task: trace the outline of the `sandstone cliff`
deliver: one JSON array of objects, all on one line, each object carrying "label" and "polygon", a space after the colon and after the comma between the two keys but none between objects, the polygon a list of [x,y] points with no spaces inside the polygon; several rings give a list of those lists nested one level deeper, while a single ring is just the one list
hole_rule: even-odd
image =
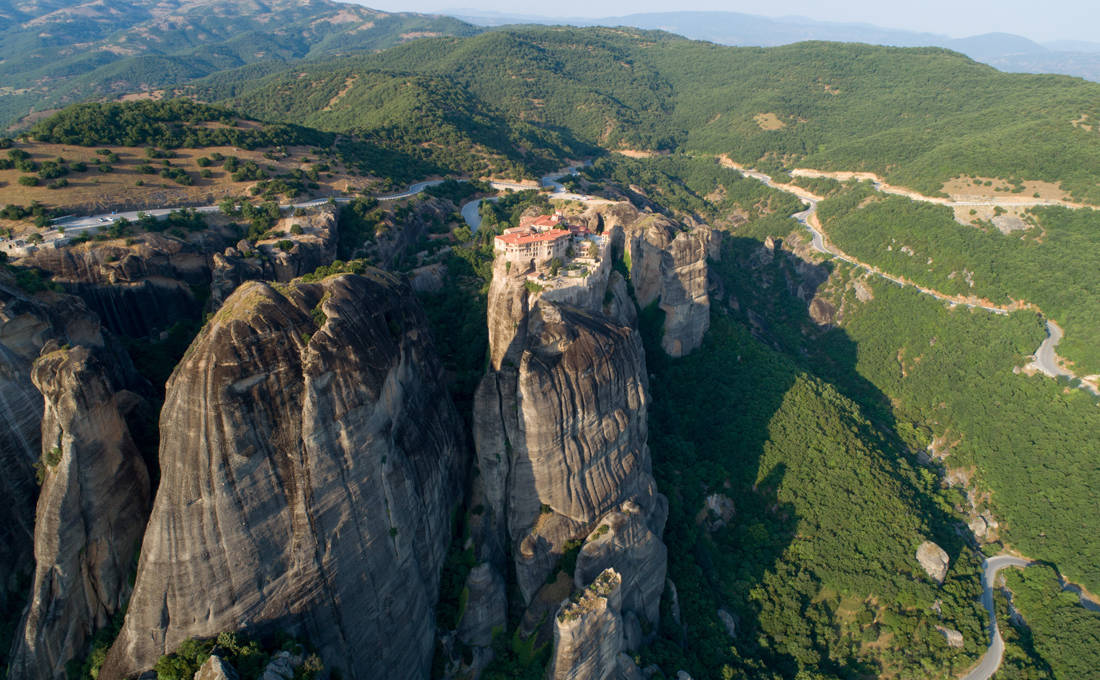
[{"label": "sandstone cliff", "polygon": [[410,290],[390,276],[372,269],[366,276],[333,276],[321,282],[279,286],[250,282],[236,290],[198,336],[170,380],[161,419],[161,480],[143,545],[135,588],[121,633],[108,655],[100,679],[119,678],[145,669],[188,637],[210,637],[226,630],[283,630],[315,644],[327,667],[339,669],[345,678],[426,678],[434,644],[433,610],[450,529],[450,514],[460,495],[461,432],[424,319]]},{"label": "sandstone cliff", "polygon": [[593,228],[601,228],[611,237],[614,249],[627,263],[638,304],[644,308],[656,301],[666,314],[661,348],[672,357],[685,356],[698,348],[709,325],[708,259],[717,259],[719,255],[719,242],[714,231],[704,225],[685,225],[661,214],[639,211],[628,203],[594,207],[581,217]]},{"label": "sandstone cliff", "polygon": [[36,510],[34,552],[36,567],[30,602],[14,642],[8,670],[12,678],[64,679],[66,662],[84,653],[87,642],[124,605],[130,589],[128,580],[150,507],[151,493],[147,467],[130,432],[128,417],[143,417],[144,400],[126,388],[135,381],[130,369],[108,353],[83,346],[64,350],[51,341],[34,365],[32,378],[46,401],[42,420],[43,482]]},{"label": "sandstone cliff", "polygon": [[666,314],[661,346],[669,356],[678,357],[691,353],[701,345],[703,336],[709,327],[709,299],[707,293],[708,266],[707,261],[712,249],[713,233],[703,225],[686,232],[680,225],[658,216],[640,219],[626,228],[625,253],[631,264],[630,268],[631,278],[639,304],[643,308],[656,301]]},{"label": "sandstone cliff", "polygon": [[[584,544],[585,568],[568,576],[582,589],[606,567],[622,568],[632,618],[654,624],[665,577],[665,551],[659,539],[667,513],[666,500],[657,492],[650,469],[646,417],[647,389],[644,350],[637,330],[623,322],[633,320],[633,304],[626,295],[624,280],[602,268],[587,277],[588,292],[568,295],[569,305],[554,287],[535,293],[527,284],[529,272],[496,262],[489,297],[490,369],[475,394],[474,431],[479,470],[475,490],[488,508],[475,527],[480,557],[502,571],[511,559],[524,606],[543,610],[558,584],[549,584],[567,549]],[[614,642],[615,658],[626,646]],[[526,619],[536,623],[541,617],[537,611]],[[640,643],[640,633],[628,642]],[[622,640],[623,626],[615,624]],[[614,526],[614,536],[604,536]]]},{"label": "sandstone cliff", "polygon": [[45,270],[68,292],[80,296],[112,332],[133,337],[149,336],[167,328],[181,319],[198,318],[200,311],[192,288],[208,285],[211,276],[210,253],[224,245],[225,239],[217,233],[211,232],[196,236],[195,243],[155,233],[144,234],[135,239],[92,242],[57,249],[44,248],[21,260],[23,264]]},{"label": "sandstone cliff", "polygon": [[632,660],[622,652],[624,643],[623,621],[621,616],[622,602],[622,577],[612,568],[597,575],[586,588],[579,590],[576,596],[562,603],[554,619],[554,649],[548,676],[554,680],[603,680],[624,678],[640,674]]},{"label": "sandstone cliff", "polygon": [[5,472],[0,477],[0,581],[0,612],[15,619],[19,614],[9,596],[24,576],[28,576],[33,570],[32,542],[37,488],[33,466],[40,456],[41,427],[43,399],[31,380],[31,366],[48,340],[99,347],[104,346],[104,337],[98,321],[78,298],[46,291],[32,296],[17,287],[9,274],[0,272],[0,464]]}]

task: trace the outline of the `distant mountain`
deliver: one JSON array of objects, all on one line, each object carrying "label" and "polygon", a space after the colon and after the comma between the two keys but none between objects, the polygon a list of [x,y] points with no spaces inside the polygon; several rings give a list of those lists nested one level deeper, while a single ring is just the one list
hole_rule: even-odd
[{"label": "distant mountain", "polygon": [[454,18],[406,13],[388,13],[328,0],[104,0],[0,0],[0,122],[8,124],[30,112],[47,110],[90,97],[156,90],[226,69],[257,63],[279,64],[315,56],[382,49],[424,36],[471,35],[481,30]]},{"label": "distant mountain", "polygon": [[957,39],[942,35],[884,28],[868,24],[827,22],[801,17],[772,18],[733,12],[677,12],[643,13],[601,18],[538,17],[458,9],[445,12],[474,24],[491,27],[518,23],[563,24],[581,26],[628,26],[638,28],[663,30],[695,39],[727,45],[750,46],[775,46],[807,41],[857,42],[890,46],[909,47],[931,46],[951,49],[1008,72],[1054,73],[1077,76],[1100,82],[1100,43],[1065,41],[1043,45],[1018,35],[1003,33],[991,33]]}]

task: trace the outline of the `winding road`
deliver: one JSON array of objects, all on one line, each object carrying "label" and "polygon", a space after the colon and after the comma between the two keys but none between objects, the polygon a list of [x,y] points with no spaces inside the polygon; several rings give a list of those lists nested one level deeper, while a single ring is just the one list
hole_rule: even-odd
[{"label": "winding road", "polygon": [[[144,210],[104,213],[88,216],[68,216],[54,220],[51,224],[59,230],[47,237],[46,241],[54,241],[71,235],[100,230],[122,219],[134,221],[145,215],[159,219],[184,208],[156,208]],[[580,167],[592,164],[587,160],[584,164],[570,166],[541,178],[537,186],[530,182],[490,181],[490,186],[500,192],[530,190],[544,187],[553,189],[551,198],[589,202],[608,202],[605,200],[568,192],[559,180],[565,176],[576,174]],[[413,183],[403,191],[375,196],[378,201],[389,201],[409,198],[423,192],[428,188],[442,184],[445,179],[434,179]],[[493,198],[477,199],[462,205],[461,209],[463,217],[469,226],[476,231],[481,221],[478,211],[481,200],[497,200]],[[318,198],[303,202],[279,205],[282,210],[317,207],[331,201],[340,204],[347,204],[353,199],[346,197]],[[217,204],[192,208],[196,212],[202,214],[213,214],[219,212]]]},{"label": "winding road", "polygon": [[993,590],[998,572],[1007,567],[1024,568],[1031,565],[1032,561],[1009,555],[1000,555],[986,559],[983,565],[982,585],[983,589],[981,600],[989,616],[988,629],[991,641],[989,647],[976,666],[975,665],[961,680],[988,680],[998,669],[1002,661],[1005,648],[1003,639],[1000,634],[996,616]]},{"label": "winding road", "polygon": [[[1062,329],[1033,305],[1026,303],[1017,303],[1011,306],[1002,306],[959,296],[947,295],[904,278],[895,276],[851,256],[830,243],[817,217],[818,202],[824,199],[797,185],[777,183],[767,174],[740,166],[723,156],[720,161],[723,166],[734,170],[746,177],[757,180],[772,188],[791,194],[803,201],[807,208],[791,216],[810,232],[813,249],[904,287],[909,286],[926,295],[948,303],[974,309],[980,309],[996,314],[1005,315],[1022,308],[1032,308],[1043,317],[1046,324],[1047,336],[1036,351],[1033,361],[1026,367],[1054,378],[1064,376],[1072,379],[1077,378],[1075,374],[1059,365],[1055,349],[1063,334]],[[916,200],[948,206],[992,206],[1007,205],[1020,206],[1059,205],[1076,208],[1087,207],[1056,200],[1004,199],[991,199],[987,201],[953,201],[943,198],[923,196],[907,189],[886,185],[879,177],[865,173],[830,173],[795,168],[791,175],[812,177],[853,176],[860,179],[869,179],[878,190]],[[1100,387],[1081,381],[1080,387],[1100,397]]]}]

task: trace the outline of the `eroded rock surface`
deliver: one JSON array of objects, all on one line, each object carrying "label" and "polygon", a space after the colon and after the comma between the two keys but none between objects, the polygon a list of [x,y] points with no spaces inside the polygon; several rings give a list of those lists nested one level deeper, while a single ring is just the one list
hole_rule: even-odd
[{"label": "eroded rock surface", "polygon": [[152,336],[181,320],[197,318],[200,311],[194,291],[209,283],[211,275],[210,253],[224,246],[227,238],[211,230],[195,237],[193,242],[154,233],[144,234],[132,241],[119,239],[103,242],[91,242],[63,248],[42,248],[20,262],[44,270],[67,291],[82,298],[111,332],[134,337]]},{"label": "eroded rock surface", "polygon": [[600,219],[629,264],[630,276],[639,305],[644,308],[656,300],[666,315],[661,346],[669,356],[679,357],[689,354],[700,346],[704,335],[709,326],[710,302],[708,295],[708,259],[718,259],[719,244],[714,231],[704,225],[687,226],[659,214],[639,212],[627,203],[598,208]]},{"label": "eroded rock surface", "polygon": [[32,378],[46,401],[42,420],[43,482],[37,505],[34,551],[36,567],[29,605],[14,642],[9,669],[11,677],[49,679],[64,678],[65,663],[82,654],[94,631],[104,626],[124,605],[130,591],[129,578],[151,504],[150,482],[146,464],[130,431],[129,419],[146,417],[144,400],[126,387],[135,382],[131,369],[108,353],[83,346],[65,350],[52,341],[34,365]]},{"label": "eroded rock surface", "polygon": [[[665,582],[666,550],[660,538],[667,514],[667,501],[656,491],[647,442],[647,376],[641,339],[635,327],[636,311],[624,279],[606,266],[597,267],[584,281],[585,290],[531,289],[526,285],[531,272],[505,266],[498,258],[489,296],[490,369],[475,394],[474,433],[480,474],[475,478],[475,497],[487,507],[473,529],[480,557],[502,574],[511,559],[526,613],[522,631],[556,640],[555,677],[609,677],[600,673],[618,667],[620,654],[642,643],[642,630],[655,624]],[[582,591],[608,569],[615,573],[614,615],[602,612],[583,626],[542,631],[538,625],[571,590]],[[566,550],[579,550],[573,574],[559,572]]]},{"label": "eroded rock surface", "polygon": [[275,235],[252,244],[244,240],[218,254],[213,254],[210,307],[216,309],[243,281],[256,280],[288,282],[295,278],[314,271],[319,266],[331,264],[336,258],[336,243],[337,229],[335,208],[327,208],[301,216],[282,218],[270,231]]},{"label": "eroded rock surface", "polygon": [[461,431],[423,315],[409,289],[392,276],[372,269],[364,276],[336,276],[317,283],[278,286],[252,282],[239,286],[201,332],[170,379],[161,419],[161,480],[144,540],[135,588],[123,627],[100,675],[104,680],[137,674],[189,637],[210,637],[227,630],[282,630],[313,643],[328,668],[338,668],[345,678],[426,678],[434,646],[434,606],[450,530],[450,514],[460,495]]},{"label": "eroded rock surface", "polygon": [[504,580],[489,563],[481,563],[469,571],[466,583],[467,602],[458,631],[460,638],[466,645],[487,647],[491,644],[494,631],[504,631],[507,623],[506,616],[506,596]]},{"label": "eroded rock surface", "polygon": [[590,585],[562,604],[555,617],[554,626],[554,650],[548,675],[555,680],[599,680],[621,677],[620,656],[624,644],[621,611],[621,576],[611,568],[600,574]]},{"label": "eroded rock surface", "polygon": [[25,578],[33,572],[33,546],[35,499],[38,492],[33,465],[40,458],[43,399],[31,380],[32,364],[48,340],[98,347],[104,346],[104,336],[98,320],[78,298],[48,291],[32,295],[18,288],[11,276],[4,272],[0,276],[0,463],[5,473],[0,476],[0,525],[0,613],[5,612],[14,620],[20,614],[10,595],[17,586],[28,587]]}]

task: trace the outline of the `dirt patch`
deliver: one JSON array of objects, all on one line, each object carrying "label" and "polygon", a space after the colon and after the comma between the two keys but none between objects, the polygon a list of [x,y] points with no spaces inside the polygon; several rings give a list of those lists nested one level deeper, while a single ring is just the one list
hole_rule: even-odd
[{"label": "dirt patch", "polygon": [[644,159],[651,158],[667,154],[658,151],[654,151],[634,149],[620,149],[613,152],[634,159]]},{"label": "dirt patch", "polygon": [[325,111],[331,111],[336,103],[337,104],[349,91],[357,80],[357,76],[350,76],[346,78],[340,91],[339,91],[333,96],[322,110]]},{"label": "dirt patch", "polygon": [[161,100],[165,98],[166,92],[163,88],[156,90],[132,93],[125,94],[119,97],[118,101],[125,102],[147,100]]},{"label": "dirt patch", "polygon": [[857,279],[852,283],[855,294],[857,300],[861,302],[867,302],[874,299],[873,289],[867,282],[861,279]]},{"label": "dirt patch", "polygon": [[774,113],[769,112],[767,113],[760,113],[755,115],[754,119],[757,124],[762,130],[769,131],[777,130],[785,128],[786,124]]},{"label": "dirt patch", "polygon": [[985,229],[991,224],[1003,234],[1026,231],[1034,227],[1033,219],[1028,216],[1028,206],[1003,206],[981,205],[977,206],[955,205],[953,209],[954,220],[960,224]]},{"label": "dirt patch", "polygon": [[956,201],[969,201],[995,199],[1001,202],[1010,203],[1014,200],[1025,202],[1032,202],[1036,200],[1069,201],[1071,197],[1056,184],[1049,182],[1034,180],[1029,180],[1014,184],[1002,179],[985,177],[959,177],[944,183],[942,191]]},{"label": "dirt patch", "polygon": [[1083,129],[1090,132],[1094,129],[1094,125],[1090,122],[1088,114],[1082,114],[1077,120],[1071,121],[1071,125],[1077,128]]}]

